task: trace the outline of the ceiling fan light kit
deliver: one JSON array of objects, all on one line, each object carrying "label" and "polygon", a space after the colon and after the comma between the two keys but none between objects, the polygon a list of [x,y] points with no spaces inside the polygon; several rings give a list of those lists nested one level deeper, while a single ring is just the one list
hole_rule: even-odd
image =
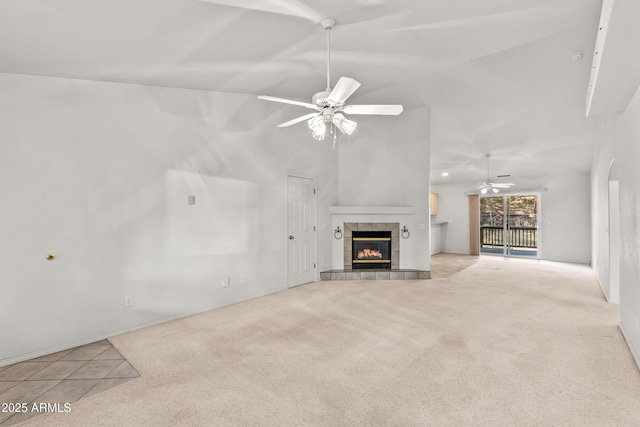
[{"label": "ceiling fan light kit", "polygon": [[310,103],[303,102],[263,95],[257,97],[262,100],[296,105],[315,110],[315,112],[296,118],[278,125],[278,127],[287,127],[300,122],[306,121],[314,139],[319,140],[324,140],[327,134],[332,135],[334,150],[337,140],[337,131],[351,136],[357,126],[356,122],[345,117],[345,114],[364,115],[399,115],[403,110],[402,105],[345,105],[345,101],[362,85],[353,78],[341,77],[332,90],[330,83],[330,32],[337,22],[332,18],[325,18],[319,23],[327,32],[327,88],[313,95]]}]

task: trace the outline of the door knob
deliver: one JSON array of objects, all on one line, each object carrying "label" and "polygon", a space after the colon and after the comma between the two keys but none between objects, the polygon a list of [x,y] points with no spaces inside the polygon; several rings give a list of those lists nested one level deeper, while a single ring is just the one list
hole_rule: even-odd
[{"label": "door knob", "polygon": [[294,238],[293,234],[292,236],[291,234],[289,237],[290,240],[293,240]]}]

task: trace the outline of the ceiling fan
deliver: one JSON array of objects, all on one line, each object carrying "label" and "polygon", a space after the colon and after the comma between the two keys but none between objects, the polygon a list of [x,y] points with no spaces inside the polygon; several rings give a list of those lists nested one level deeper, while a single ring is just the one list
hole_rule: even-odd
[{"label": "ceiling fan", "polygon": [[335,25],[336,21],[332,17],[321,20],[320,25],[327,31],[327,89],[313,95],[310,103],[262,95],[257,97],[263,100],[298,105],[315,111],[278,125],[278,127],[287,127],[300,122],[306,121],[312,132],[313,137],[318,140],[324,140],[328,130],[329,134],[333,135],[333,148],[337,140],[337,130],[350,136],[358,124],[354,121],[349,119],[344,115],[399,115],[403,110],[403,105],[346,105],[345,101],[362,85],[353,78],[345,77],[340,78],[333,89],[330,86],[330,31]]},{"label": "ceiling fan", "polygon": [[[496,194],[502,189],[507,189],[516,184],[512,183],[498,183],[490,179],[489,168],[489,160],[491,156],[490,154],[486,154],[487,164],[487,179],[475,189],[479,189],[481,194],[486,194],[491,191]],[[507,177],[511,175],[501,175],[498,177]]]}]

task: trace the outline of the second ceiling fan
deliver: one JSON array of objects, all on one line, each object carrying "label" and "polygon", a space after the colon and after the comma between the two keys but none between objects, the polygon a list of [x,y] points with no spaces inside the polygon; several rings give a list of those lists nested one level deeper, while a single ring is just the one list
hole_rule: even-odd
[{"label": "second ceiling fan", "polygon": [[[496,194],[502,189],[507,189],[516,184],[512,183],[499,183],[494,181],[490,179],[489,166],[489,160],[491,156],[490,154],[485,155],[487,162],[487,180],[482,183],[476,188],[479,189],[481,194],[486,194],[490,191]],[[502,175],[498,177],[506,177],[511,175]]]},{"label": "second ceiling fan", "polygon": [[344,114],[351,115],[399,115],[403,110],[402,105],[345,105],[346,100],[362,85],[353,78],[345,77],[340,78],[333,89],[330,86],[330,31],[335,25],[336,21],[332,18],[326,18],[319,23],[327,32],[327,88],[323,91],[317,93],[312,97],[311,104],[299,101],[262,95],[257,98],[264,100],[301,106],[315,111],[278,125],[278,127],[286,127],[301,122],[306,121],[312,132],[313,137],[318,140],[324,140],[328,130],[333,137],[334,149],[337,138],[336,129],[350,136],[358,124],[354,121],[346,118]]}]

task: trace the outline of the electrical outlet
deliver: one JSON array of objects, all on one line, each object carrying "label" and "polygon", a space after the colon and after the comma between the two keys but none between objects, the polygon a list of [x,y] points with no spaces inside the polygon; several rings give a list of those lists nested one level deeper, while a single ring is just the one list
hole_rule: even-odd
[{"label": "electrical outlet", "polygon": [[223,277],[221,280],[221,287],[224,288],[229,287],[230,283],[230,278],[228,277]]},{"label": "electrical outlet", "polygon": [[188,205],[195,205],[195,195],[188,195]]},{"label": "electrical outlet", "polygon": [[240,283],[245,283],[246,281],[246,275],[244,274],[243,273],[240,277]]},{"label": "electrical outlet", "polygon": [[125,296],[124,301],[124,306],[125,308],[129,308],[133,306],[133,297],[131,296]]}]

